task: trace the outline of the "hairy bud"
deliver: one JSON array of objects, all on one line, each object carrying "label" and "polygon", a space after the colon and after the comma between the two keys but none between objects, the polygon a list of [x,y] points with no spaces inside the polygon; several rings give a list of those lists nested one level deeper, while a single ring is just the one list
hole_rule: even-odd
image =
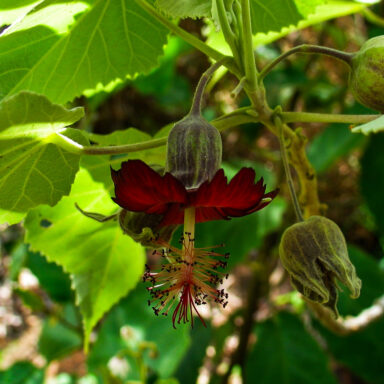
[{"label": "hairy bud", "polygon": [[357,276],[355,269],[349,258],[346,243],[343,234],[337,224],[327,218],[319,216],[313,216],[303,222],[297,223],[286,229],[282,237],[279,250],[281,260],[290,277],[292,285],[309,300],[320,303],[331,309],[336,317],[338,316],[337,306],[338,292],[337,279],[350,290],[352,298],[356,298],[360,295],[361,281]]},{"label": "hairy bud", "polygon": [[220,134],[217,129],[206,121],[201,115],[191,113],[183,119],[175,124],[168,137],[167,146],[167,159],[166,170],[182,182],[187,189],[191,189],[198,188],[201,184],[207,180],[211,180],[220,167],[222,158],[222,143]]},{"label": "hairy bud", "polygon": [[349,86],[355,98],[362,104],[377,111],[384,112],[384,36],[377,36],[365,42],[359,51],[354,56],[351,63],[352,69],[349,80]]}]

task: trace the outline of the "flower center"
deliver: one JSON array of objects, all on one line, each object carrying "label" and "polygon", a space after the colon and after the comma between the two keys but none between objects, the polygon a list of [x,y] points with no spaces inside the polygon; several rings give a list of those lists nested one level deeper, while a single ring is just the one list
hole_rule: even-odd
[{"label": "flower center", "polygon": [[208,299],[226,307],[228,295],[223,289],[217,289],[216,285],[229,276],[218,270],[226,267],[229,254],[219,254],[212,249],[220,246],[201,248],[194,248],[194,227],[195,223],[194,208],[187,208],[185,212],[184,236],[179,240],[182,246],[181,250],[162,241],[158,244],[164,248],[160,251],[155,249],[154,254],[159,255],[168,261],[162,265],[161,271],[157,273],[151,272],[147,265],[143,280],[148,281],[153,285],[147,288],[152,298],[148,302],[152,307],[156,315],[162,314],[166,316],[171,310],[173,325],[191,321],[191,325],[193,328],[193,313],[197,314],[204,325],[206,325],[198,310],[198,306],[206,304]]}]

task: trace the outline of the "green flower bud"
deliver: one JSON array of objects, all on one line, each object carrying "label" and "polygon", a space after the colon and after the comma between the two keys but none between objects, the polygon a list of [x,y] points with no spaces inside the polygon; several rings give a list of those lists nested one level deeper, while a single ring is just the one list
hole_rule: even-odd
[{"label": "green flower bud", "polygon": [[384,112],[384,36],[379,36],[371,39],[364,43],[360,50],[353,56],[351,65],[352,69],[349,80],[349,85],[352,92],[357,101],[364,105],[377,111]]},{"label": "green flower bud", "polygon": [[220,167],[222,158],[222,141],[219,131],[205,120],[201,115],[191,113],[183,119],[175,124],[168,137],[167,146],[167,159],[166,170],[182,182],[184,186],[188,189],[198,188],[205,180],[211,180]]},{"label": "green flower bud", "polygon": [[289,274],[293,286],[309,300],[320,303],[331,309],[336,317],[338,316],[337,306],[338,292],[337,279],[350,290],[352,298],[356,298],[360,295],[361,281],[357,276],[355,269],[349,258],[344,236],[337,224],[327,218],[319,216],[313,216],[303,222],[297,223],[286,229],[282,237],[279,249],[280,257],[283,265]]},{"label": "green flower bud", "polygon": [[119,214],[119,223],[123,231],[137,242],[146,247],[158,248],[159,246],[157,242],[161,240],[167,243],[170,243],[173,234],[177,226],[167,226],[159,228],[158,227],[163,218],[163,215],[149,214],[138,212],[133,212],[122,209]]}]

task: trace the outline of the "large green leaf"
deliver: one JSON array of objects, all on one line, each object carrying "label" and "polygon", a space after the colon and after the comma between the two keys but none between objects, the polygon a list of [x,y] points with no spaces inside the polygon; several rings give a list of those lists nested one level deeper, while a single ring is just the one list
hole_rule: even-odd
[{"label": "large green leaf", "polygon": [[318,5],[323,4],[325,0],[270,0],[267,2],[260,0],[251,0],[251,12],[253,33],[260,33],[258,32],[266,33],[274,31],[279,31],[284,27],[288,27],[292,25],[296,25],[301,20],[306,18],[310,14],[314,13]]},{"label": "large green leaf", "polygon": [[100,212],[107,215],[117,211],[118,207],[113,203],[103,184],[93,181],[88,171],[82,169],[77,176],[70,195],[64,198],[53,208],[45,206],[30,211],[25,221],[26,233],[26,242],[30,243],[32,250],[40,251],[49,260],[61,265],[65,271],[72,274],[72,286],[75,290],[78,304],[84,320],[85,338],[86,345],[91,330],[103,315],[107,311],[133,288],[139,279],[144,267],[144,253],[142,247],[124,234],[120,228],[115,222],[111,222],[102,224],[84,216],[74,208],[76,202],[83,210]]},{"label": "large green leaf", "polygon": [[336,381],[329,369],[327,358],[317,343],[306,331],[301,321],[296,316],[283,312],[278,315],[255,327],[255,334],[257,338],[257,342],[250,354],[247,361],[245,373],[247,382],[252,383],[256,382],[259,384],[273,384],[277,383],[284,384],[292,383],[299,384],[336,384]]},{"label": "large green leaf", "polygon": [[212,5],[211,0],[180,0],[176,1],[172,0],[157,0],[156,5],[163,11],[167,14],[173,17],[178,17],[182,18],[189,17],[193,18],[206,16],[210,16],[211,12]]},{"label": "large green leaf", "polygon": [[[347,367],[357,375],[364,379],[367,383],[378,384],[384,384],[384,370],[381,362],[384,360],[384,345],[380,336],[384,334],[384,320],[381,319],[362,331],[346,336],[338,336],[321,327],[320,331],[327,341],[328,347],[333,357]],[[384,272],[375,259],[361,250],[354,247],[348,247],[351,260],[356,267],[356,271],[363,283],[360,297],[354,300],[349,297],[347,291],[341,292],[338,307],[342,315],[356,315],[373,304],[376,299],[383,295],[384,291]]]},{"label": "large green leaf", "polygon": [[[92,371],[98,371],[103,369],[109,360],[123,350],[132,352],[124,355],[128,356],[138,352],[145,342],[154,342],[152,353],[144,353],[145,363],[162,378],[167,378],[172,375],[188,348],[190,341],[189,333],[190,324],[181,325],[175,330],[172,326],[172,321],[170,317],[156,317],[147,303],[149,295],[143,284],[139,285],[129,296],[118,304],[108,316],[99,333],[98,338],[89,356],[88,363]],[[128,379],[139,379],[139,374],[135,360],[129,360],[131,366],[128,375]],[[122,329],[126,325],[124,339]]]},{"label": "large green leaf", "polygon": [[326,171],[338,159],[342,156],[344,156],[353,149],[360,145],[365,141],[363,136],[357,135],[352,135],[347,125],[332,124],[323,131],[312,140],[308,147],[308,157],[315,170],[320,173]]},{"label": "large green leaf", "polygon": [[52,104],[46,97],[28,92],[22,92],[4,100],[0,104],[0,217],[3,221],[7,221],[11,224],[21,219],[27,210],[40,204],[55,205],[63,195],[68,194],[78,168],[80,156],[64,149],[55,144],[58,134],[62,134],[81,140],[80,132],[65,127],[79,120],[83,115],[82,107],[68,110],[58,105]]},{"label": "large green leaf", "polygon": [[361,161],[362,172],[361,173],[361,190],[367,204],[375,219],[378,228],[383,235],[384,233],[384,206],[382,197],[380,191],[384,191],[384,134],[378,134],[371,138]]},{"label": "large green leaf", "polygon": [[[313,13],[309,12],[311,8],[310,2],[306,0],[303,3],[296,1],[297,6],[301,14],[307,12],[307,17],[303,18],[295,25],[286,26],[275,31],[269,29],[264,32],[259,32],[254,35],[253,40],[254,47],[271,43],[287,35],[292,32],[335,18],[359,12],[368,6],[369,4],[362,3],[346,0],[329,0],[325,3],[318,5]],[[225,54],[230,54],[229,48],[225,42],[221,31],[217,32],[213,23],[209,23],[209,27],[206,31],[208,38],[207,43],[214,48],[218,49]],[[259,3],[264,5],[270,3],[262,2],[259,0]],[[309,4],[309,9],[304,6]]]},{"label": "large green leaf", "polygon": [[[30,90],[44,94],[54,102],[64,103],[82,94],[85,90],[108,84],[117,79],[123,79],[128,76],[133,76],[137,73],[146,73],[155,66],[166,42],[166,29],[140,8],[133,0],[99,0],[94,2],[90,9],[81,15],[67,34],[54,32],[37,19],[40,12],[46,14],[55,8],[55,14],[50,17],[58,20],[57,10],[62,4],[58,1],[51,1],[39,8],[24,21],[27,26],[22,25],[0,37],[0,48],[2,60],[0,66],[0,86],[4,94],[14,93],[20,90]],[[26,56],[28,60],[19,60]],[[76,5],[70,4],[70,9]]]},{"label": "large green leaf", "polygon": [[[43,326],[39,339],[38,347],[39,351],[49,362],[53,360],[59,359],[77,350],[81,349],[82,345],[82,337],[73,329],[78,326],[77,321],[76,310],[72,304],[68,304],[64,308],[63,312],[61,316],[65,319],[66,323],[64,324],[56,319],[49,318],[45,320]],[[68,323],[74,327],[72,328],[68,326]]]}]

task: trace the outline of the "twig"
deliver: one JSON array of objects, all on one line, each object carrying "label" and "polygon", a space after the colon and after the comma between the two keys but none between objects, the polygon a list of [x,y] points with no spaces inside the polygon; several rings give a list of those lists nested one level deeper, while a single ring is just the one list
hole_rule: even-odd
[{"label": "twig", "polygon": [[333,318],[331,313],[328,309],[317,303],[306,300],[307,304],[315,314],[319,321],[327,328],[339,335],[347,335],[364,329],[384,315],[384,295],[377,299],[372,306],[364,310],[358,315],[354,317],[342,318],[336,320]]}]

